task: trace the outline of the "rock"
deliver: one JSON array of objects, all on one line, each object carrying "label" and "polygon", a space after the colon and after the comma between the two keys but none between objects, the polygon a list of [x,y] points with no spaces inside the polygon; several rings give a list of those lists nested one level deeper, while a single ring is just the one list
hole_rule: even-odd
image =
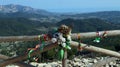
[{"label": "rock", "polygon": [[107,65],[106,63],[105,67],[109,67],[108,63]]},{"label": "rock", "polygon": [[71,65],[74,66],[74,62],[71,62]]},{"label": "rock", "polygon": [[42,66],[44,67],[53,67],[51,65],[47,64],[47,65]]},{"label": "rock", "polygon": [[103,58],[102,56],[100,60],[104,60],[104,56]]},{"label": "rock", "polygon": [[89,63],[89,65],[93,65],[93,63]]},{"label": "rock", "polygon": [[79,62],[81,60],[77,58],[74,58],[75,63],[76,62]]},{"label": "rock", "polygon": [[113,65],[109,65],[109,67],[115,67]]},{"label": "rock", "polygon": [[88,63],[88,59],[83,59],[82,62],[84,63]]},{"label": "rock", "polygon": [[82,66],[82,63],[79,63],[78,66]]},{"label": "rock", "polygon": [[96,63],[98,61],[95,59],[94,58],[93,63]]},{"label": "rock", "polygon": [[75,65],[73,66],[78,66],[79,64],[79,62],[77,62],[73,64]]},{"label": "rock", "polygon": [[16,65],[7,65],[9,66],[5,66],[8,67],[20,67]]},{"label": "rock", "polygon": [[109,65],[114,65],[114,62],[110,62]]},{"label": "rock", "polygon": [[68,64],[68,67],[72,67],[72,65],[70,64]]},{"label": "rock", "polygon": [[120,65],[116,64],[117,65],[113,65],[113,67],[120,67]]},{"label": "rock", "polygon": [[31,62],[30,64],[34,66],[37,66],[39,64],[35,62]]},{"label": "rock", "polygon": [[62,62],[61,61],[57,61],[58,64],[62,64]]},{"label": "rock", "polygon": [[96,57],[95,59],[100,60],[100,57]]}]

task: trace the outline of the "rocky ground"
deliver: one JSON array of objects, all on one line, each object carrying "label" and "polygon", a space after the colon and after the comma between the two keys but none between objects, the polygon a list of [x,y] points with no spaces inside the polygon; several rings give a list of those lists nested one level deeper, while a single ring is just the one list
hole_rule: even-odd
[{"label": "rocky ground", "polygon": [[[109,59],[111,57],[102,57],[88,58],[82,58],[78,57],[71,60],[68,60],[68,67],[94,67],[92,65],[97,63],[98,62],[102,61],[106,59]],[[62,62],[60,61],[56,61],[52,62],[42,63],[31,62],[30,64],[36,67],[62,67]],[[120,59],[116,59],[115,61],[112,61],[103,66],[100,67],[120,67]],[[8,65],[10,66],[5,66],[8,67],[20,67],[18,66]],[[96,65],[95,67],[97,67]]]}]

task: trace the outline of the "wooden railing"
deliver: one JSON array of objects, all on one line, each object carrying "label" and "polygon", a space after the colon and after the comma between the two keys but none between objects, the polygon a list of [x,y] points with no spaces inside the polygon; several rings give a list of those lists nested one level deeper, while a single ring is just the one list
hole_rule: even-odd
[{"label": "wooden railing", "polygon": [[[111,56],[116,57],[120,59],[120,53],[113,51],[97,47],[89,45],[89,46],[86,44],[81,43],[85,50],[96,52]],[[30,41],[39,40],[39,39],[38,35],[34,35],[36,36],[12,36],[4,37],[0,37],[0,42],[4,42],[17,41]],[[19,56],[11,58],[10,58],[0,63],[0,67],[7,66],[5,65],[16,63],[22,61],[27,58],[27,54]],[[82,38],[88,38],[95,37],[96,36],[96,32],[90,32],[86,33],[73,33],[71,36],[73,40],[78,38],[79,36],[82,40]],[[47,45],[41,52],[39,49],[35,51],[30,55],[33,56],[37,54],[39,54],[43,52],[47,51],[56,47],[57,45],[58,47],[57,43],[49,43],[49,45]],[[107,36],[113,36],[120,35],[120,30],[115,30],[111,31],[107,31]],[[63,67],[67,67],[67,60],[66,62],[67,58],[67,51],[65,51],[64,59],[62,61]],[[79,43],[74,41],[71,41],[71,46],[78,47],[79,45]],[[105,31],[101,31],[102,33]]]}]

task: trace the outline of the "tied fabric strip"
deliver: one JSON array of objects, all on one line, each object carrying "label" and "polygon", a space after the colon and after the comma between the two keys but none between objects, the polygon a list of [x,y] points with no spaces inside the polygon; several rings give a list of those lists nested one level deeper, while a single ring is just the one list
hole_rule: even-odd
[{"label": "tied fabric strip", "polygon": [[94,41],[93,39],[93,42],[99,43],[101,39],[100,37],[96,37]]},{"label": "tied fabric strip", "polygon": [[96,35],[97,37],[92,41],[94,42],[99,43],[101,39],[102,35],[99,31],[97,33],[96,31]]},{"label": "tied fabric strip", "polygon": [[41,35],[43,36],[39,35],[38,36],[38,37],[41,42],[41,44],[38,44],[34,47],[36,48],[28,48],[29,52],[28,53],[28,59],[32,58],[31,57],[31,53],[38,49],[39,47],[40,51],[41,49],[42,51],[45,46],[45,42],[47,39],[47,35]]},{"label": "tied fabric strip", "polygon": [[77,39],[80,40],[80,34],[77,34]]},{"label": "tied fabric strip", "polygon": [[38,44],[34,47],[36,48],[28,48],[29,52],[28,53],[28,59],[32,58],[31,57],[31,53],[38,49],[40,46],[40,44]]},{"label": "tied fabric strip", "polygon": [[62,60],[64,57],[64,49],[60,49],[59,54],[59,60]]},{"label": "tied fabric strip", "polygon": [[78,50],[78,51],[82,51],[83,50],[82,45],[79,41]]},{"label": "tied fabric strip", "polygon": [[32,58],[31,57],[31,53],[35,50],[30,50],[28,53],[28,59]]},{"label": "tied fabric strip", "polygon": [[77,51],[82,51],[84,49],[80,46],[82,46],[80,36],[80,34],[77,34],[77,39],[79,40],[79,44],[77,49],[79,50]]},{"label": "tied fabric strip", "polygon": [[45,46],[45,41],[47,41],[47,35],[45,34],[46,35],[42,35],[41,40],[40,50],[44,50],[43,49]]},{"label": "tied fabric strip", "polygon": [[92,41],[98,43],[102,40],[101,39],[106,37],[107,35],[107,31],[103,31],[105,32],[103,34],[99,32],[96,32],[96,36],[98,36]]}]

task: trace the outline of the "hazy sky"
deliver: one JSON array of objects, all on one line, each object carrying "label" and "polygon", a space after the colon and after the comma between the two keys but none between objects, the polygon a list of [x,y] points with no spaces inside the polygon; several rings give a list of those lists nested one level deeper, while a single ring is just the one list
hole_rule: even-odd
[{"label": "hazy sky", "polygon": [[44,9],[52,12],[88,12],[103,11],[107,11],[116,10],[120,10],[120,0],[0,0],[0,4],[2,5],[11,4],[17,4],[21,5],[30,6],[34,8]]}]

